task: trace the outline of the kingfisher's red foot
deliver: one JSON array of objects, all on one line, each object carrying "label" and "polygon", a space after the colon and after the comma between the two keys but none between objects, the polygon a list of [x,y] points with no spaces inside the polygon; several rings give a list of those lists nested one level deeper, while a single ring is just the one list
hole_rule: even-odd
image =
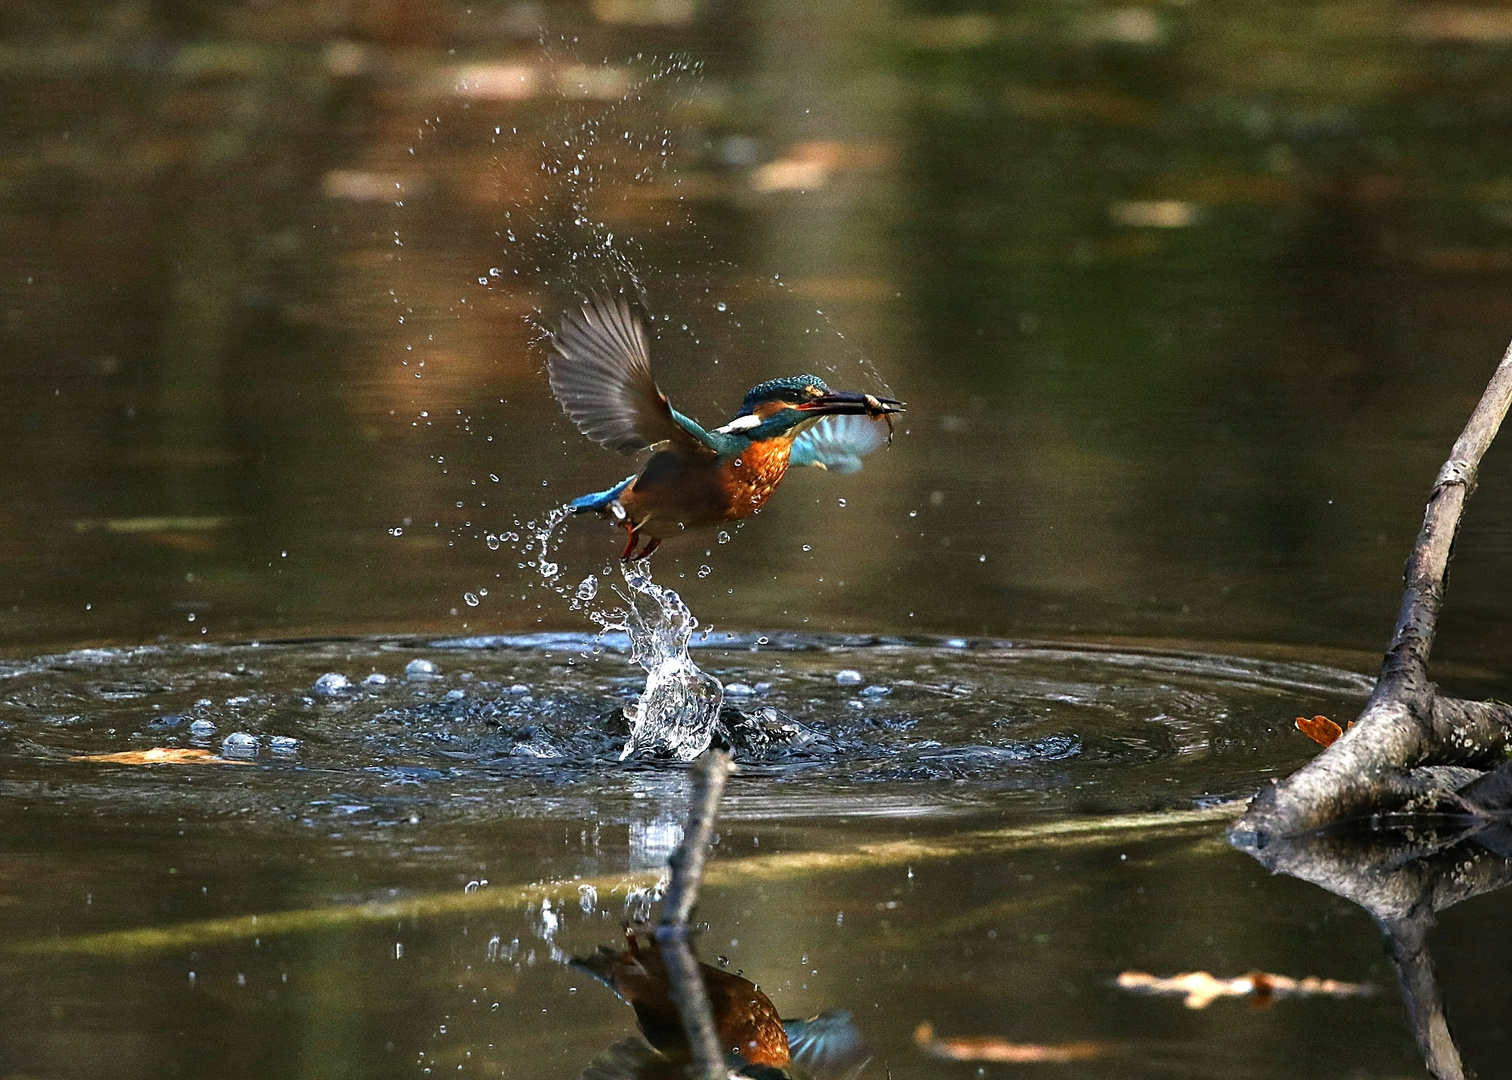
[{"label": "kingfisher's red foot", "polygon": [[636,547],[639,542],[639,531],[632,525],[627,523],[625,527],[627,532],[627,542],[622,555],[622,561],[631,561],[634,552]]},{"label": "kingfisher's red foot", "polygon": [[638,560],[649,558],[659,546],[661,542],[661,538],[652,538],[641,552],[635,558]]}]

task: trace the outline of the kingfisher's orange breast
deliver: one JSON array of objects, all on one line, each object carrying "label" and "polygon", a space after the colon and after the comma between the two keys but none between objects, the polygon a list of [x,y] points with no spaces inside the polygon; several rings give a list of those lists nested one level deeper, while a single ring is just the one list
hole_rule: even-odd
[{"label": "kingfisher's orange breast", "polygon": [[750,515],[761,507],[779,484],[788,469],[792,440],[784,438],[774,438],[753,444],[721,468],[721,479],[728,502],[728,520],[737,520]]}]

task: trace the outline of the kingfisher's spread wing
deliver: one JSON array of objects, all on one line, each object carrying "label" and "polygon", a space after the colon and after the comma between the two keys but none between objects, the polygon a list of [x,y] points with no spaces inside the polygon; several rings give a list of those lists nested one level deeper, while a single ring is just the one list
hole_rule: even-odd
[{"label": "kingfisher's spread wing", "polygon": [[842,473],[851,473],[861,470],[861,458],[889,442],[890,430],[885,420],[875,420],[863,415],[833,415],[824,418],[799,435],[794,441],[789,460],[790,465],[811,465]]},{"label": "kingfisher's spread wing", "polygon": [[579,311],[568,312],[550,340],[557,355],[548,358],[548,373],[551,390],[570,419],[587,438],[626,455],[667,440],[689,450],[709,447],[699,425],[675,412],[652,378],[645,326],[624,298],[595,296],[585,301]]}]

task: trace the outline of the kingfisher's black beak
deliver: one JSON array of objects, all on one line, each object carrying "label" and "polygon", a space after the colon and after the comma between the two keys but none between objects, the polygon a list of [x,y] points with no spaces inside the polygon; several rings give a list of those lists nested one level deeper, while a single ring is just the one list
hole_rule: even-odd
[{"label": "kingfisher's black beak", "polygon": [[893,398],[865,393],[837,391],[827,391],[821,395],[796,406],[801,411],[825,415],[865,415],[875,419],[904,411],[905,404]]}]

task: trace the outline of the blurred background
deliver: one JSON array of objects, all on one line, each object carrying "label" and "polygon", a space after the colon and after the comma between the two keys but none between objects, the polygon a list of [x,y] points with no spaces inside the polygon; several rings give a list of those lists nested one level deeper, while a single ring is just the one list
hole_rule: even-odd
[{"label": "blurred background", "polygon": [[[585,625],[539,581],[510,537],[573,495],[607,486],[632,468],[574,432],[548,395],[538,334],[581,291],[607,281],[638,284],[655,316],[657,374],[677,404],[710,425],[724,421],[754,381],[809,369],[852,389],[888,388],[911,405],[895,443],[857,476],[797,475],[727,545],[706,534],[668,544],[655,569],[715,626],[1158,638],[1377,650],[1390,634],[1403,562],[1434,475],[1512,333],[1512,6],[1417,3],[863,3],[847,0],[65,2],[0,4],[0,640],[9,646],[389,630],[465,633]],[[1512,472],[1505,446],[1491,452],[1463,534],[1438,657],[1487,664],[1509,654]],[[571,581],[612,563],[621,537],[598,521],[577,521],[558,554]]]}]

